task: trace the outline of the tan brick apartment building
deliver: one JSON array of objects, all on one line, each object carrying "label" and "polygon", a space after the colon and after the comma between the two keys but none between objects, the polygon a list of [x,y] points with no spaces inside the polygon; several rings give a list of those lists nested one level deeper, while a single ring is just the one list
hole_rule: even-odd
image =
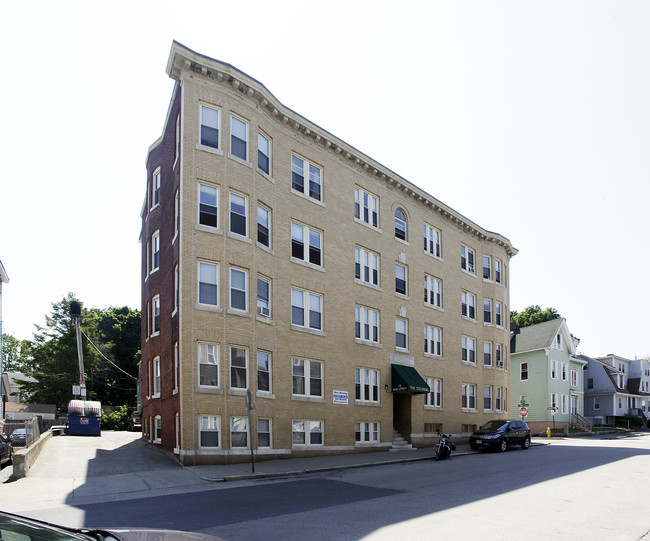
[{"label": "tan brick apartment building", "polygon": [[[143,431],[152,442],[177,454],[184,465],[249,461],[251,444],[260,458],[391,449],[395,430],[415,446],[433,445],[436,429],[463,434],[489,418],[507,416],[509,320],[509,259],[518,252],[505,237],[485,230],[385,167],[281,104],[262,84],[228,64],[198,54],[174,41],[166,73],[176,81],[162,136],[148,150],[147,193],[142,212],[142,373]],[[248,389],[255,399],[250,424],[246,406]]]}]

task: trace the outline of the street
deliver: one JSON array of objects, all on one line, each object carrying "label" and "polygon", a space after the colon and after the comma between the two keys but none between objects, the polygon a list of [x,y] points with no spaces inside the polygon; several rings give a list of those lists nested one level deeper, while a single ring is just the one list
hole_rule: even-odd
[{"label": "street", "polygon": [[[190,492],[179,490],[146,498],[130,499],[128,494],[102,502],[66,504],[47,507],[35,502],[33,510],[22,514],[71,526],[146,526],[188,530],[213,534],[232,541],[257,539],[308,540],[407,539],[614,539],[631,540],[642,539],[650,530],[650,504],[647,497],[650,475],[650,436],[640,435],[626,438],[590,438],[559,440],[525,451],[513,449],[505,453],[486,453],[460,456],[441,462],[425,461],[295,476],[283,479],[251,480],[226,483],[207,483],[192,487]],[[12,482],[0,486],[0,499],[10,498]]]}]

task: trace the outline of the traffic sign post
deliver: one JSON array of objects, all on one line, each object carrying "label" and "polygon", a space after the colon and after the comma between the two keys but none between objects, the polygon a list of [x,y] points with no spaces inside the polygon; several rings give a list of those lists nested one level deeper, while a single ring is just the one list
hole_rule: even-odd
[{"label": "traffic sign post", "polygon": [[522,420],[525,419],[528,414],[528,410],[527,407],[523,406],[521,407],[520,408],[519,413],[522,418]]}]

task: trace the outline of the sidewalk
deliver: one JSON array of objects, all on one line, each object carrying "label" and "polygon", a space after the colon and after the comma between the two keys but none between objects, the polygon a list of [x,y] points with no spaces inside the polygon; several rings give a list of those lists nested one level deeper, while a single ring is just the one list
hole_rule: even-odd
[{"label": "sidewalk", "polygon": [[[189,466],[184,469],[191,471],[203,480],[220,482],[259,478],[297,475],[301,474],[343,469],[367,467],[380,465],[427,460],[433,460],[434,448],[423,448],[410,450],[373,452],[304,458],[282,459],[260,462],[256,462],[253,473],[251,463],[224,465],[200,466]],[[471,450],[468,443],[456,443],[456,451],[452,452],[451,460],[457,457],[482,452]],[[545,444],[543,438],[532,438],[531,447]]]}]

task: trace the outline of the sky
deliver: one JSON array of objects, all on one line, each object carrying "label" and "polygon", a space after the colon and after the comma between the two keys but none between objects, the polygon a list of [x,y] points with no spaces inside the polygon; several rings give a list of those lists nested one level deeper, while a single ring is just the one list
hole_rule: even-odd
[{"label": "sky", "polygon": [[650,355],[648,324],[650,258],[648,204],[650,197],[650,3],[643,1],[410,1],[218,1],[5,2],[0,20],[0,58],[3,71],[0,100],[3,105],[0,135],[0,258],[11,281],[2,290],[3,331],[28,340],[54,304],[73,291],[86,307],[140,306],[140,214],[145,190],[147,149],[161,134],[174,83],[164,73],[173,39],[200,53],[231,64],[263,83],[282,103],[399,174],[486,229],[507,236],[519,251],[510,264],[510,309],[519,311],[532,304],[556,308],[580,342],[578,351],[594,357],[614,353],[631,359]]}]

